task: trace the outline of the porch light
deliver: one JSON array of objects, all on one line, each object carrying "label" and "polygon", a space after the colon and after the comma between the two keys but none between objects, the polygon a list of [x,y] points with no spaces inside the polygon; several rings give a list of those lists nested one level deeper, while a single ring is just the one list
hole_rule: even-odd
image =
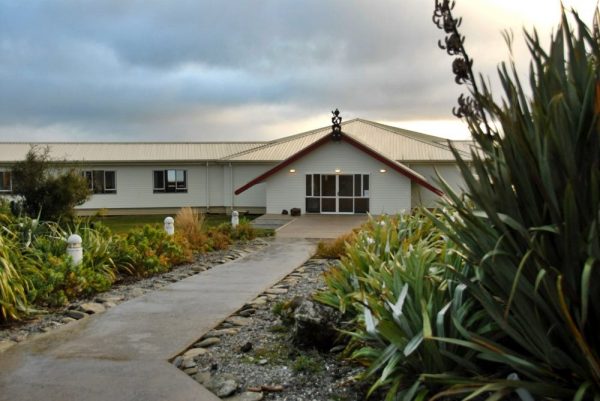
[{"label": "porch light", "polygon": [[388,170],[384,169],[380,169],[380,171],[379,169],[380,173],[384,173]]},{"label": "porch light", "polygon": [[341,171],[341,169],[335,169],[335,171],[334,169],[335,173],[340,173]]},{"label": "porch light", "polygon": [[288,171],[291,173],[295,173],[296,171],[296,169],[293,169],[293,168]]}]

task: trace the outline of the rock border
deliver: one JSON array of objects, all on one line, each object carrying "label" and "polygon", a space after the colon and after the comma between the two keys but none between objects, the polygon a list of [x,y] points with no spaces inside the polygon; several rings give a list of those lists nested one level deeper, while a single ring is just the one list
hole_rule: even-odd
[{"label": "rock border", "polygon": [[337,345],[327,352],[295,346],[292,340],[292,327],[284,325],[285,313],[281,308],[302,298],[308,298],[317,290],[325,286],[321,275],[335,262],[322,259],[309,259],[306,263],[266,290],[198,339],[194,344],[169,361],[173,365],[221,398],[228,401],[281,400],[335,400],[356,401],[364,399],[365,389],[353,378],[364,370],[339,357],[345,347]]}]

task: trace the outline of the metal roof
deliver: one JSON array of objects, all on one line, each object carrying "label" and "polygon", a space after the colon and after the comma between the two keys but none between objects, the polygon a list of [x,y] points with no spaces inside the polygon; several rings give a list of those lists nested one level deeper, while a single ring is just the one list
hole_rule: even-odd
[{"label": "metal roof", "polygon": [[[279,162],[286,159],[331,133],[331,126],[321,128],[267,142],[180,142],[176,143],[150,142],[133,143],[129,142],[88,142],[68,143],[64,142],[44,143],[8,142],[0,143],[0,163],[10,163],[22,160],[32,145],[46,146],[50,148],[51,159],[78,162],[114,163],[121,162],[187,162],[211,161],[252,162]],[[342,123],[342,129],[345,134],[392,160],[402,162],[455,161],[446,139],[403,129],[361,119],[355,119]],[[469,148],[473,145],[473,141],[453,141],[465,160],[470,160]]]},{"label": "metal roof", "polygon": [[[384,155],[371,148],[364,143],[354,138],[347,134],[342,130],[341,134],[339,135],[338,140],[343,141],[383,163],[413,181],[438,195],[442,195],[443,192],[428,182],[426,178],[409,167],[399,162],[388,158]],[[234,194],[238,195],[257,184],[263,182],[272,175],[276,173],[297,160],[305,156],[319,147],[331,141],[326,135],[322,135],[321,138],[282,161],[272,168],[235,190]]]},{"label": "metal roof", "polygon": [[[454,157],[447,144],[446,139],[389,126],[360,119],[354,119],[342,124],[342,131],[346,134],[393,160],[404,162],[421,161],[454,161]],[[326,127],[273,141],[256,148],[225,158],[234,161],[279,161],[284,160],[323,137],[330,134],[331,128]],[[470,157],[467,151],[463,155],[467,161]],[[462,144],[459,150],[466,149]]]},{"label": "metal roof", "polygon": [[13,162],[23,160],[32,145],[49,146],[51,159],[70,161],[101,162],[167,162],[172,161],[176,162],[191,161],[213,161],[263,145],[265,142],[253,142],[243,143],[239,142],[221,143],[80,143],[0,143],[0,162]]}]

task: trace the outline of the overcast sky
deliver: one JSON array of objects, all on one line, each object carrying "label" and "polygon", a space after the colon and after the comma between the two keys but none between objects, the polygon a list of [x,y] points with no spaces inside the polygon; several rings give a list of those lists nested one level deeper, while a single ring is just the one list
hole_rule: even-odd
[{"label": "overcast sky", "polygon": [[[193,0],[146,1],[123,0],[0,0],[0,141],[178,141],[269,140],[330,124],[330,111],[338,106],[345,120],[358,117],[447,137],[465,137],[466,129],[450,113],[462,88],[454,84],[451,68],[452,59],[436,46],[443,35],[431,22],[434,0],[249,0],[245,1]],[[517,60],[528,60],[522,41],[521,28],[535,25],[546,37],[559,20],[560,0],[457,0],[455,16],[462,16],[467,49],[475,60],[476,71],[493,76],[496,64],[509,56],[500,32],[506,28],[515,30]],[[575,6],[590,23],[595,0],[563,0],[564,5]]]}]

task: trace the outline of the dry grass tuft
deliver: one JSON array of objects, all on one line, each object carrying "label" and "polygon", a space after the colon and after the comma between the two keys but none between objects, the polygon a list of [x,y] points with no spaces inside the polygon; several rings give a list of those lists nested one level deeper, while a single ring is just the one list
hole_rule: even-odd
[{"label": "dry grass tuft", "polygon": [[208,242],[208,237],[203,229],[204,219],[204,215],[191,207],[184,207],[179,210],[175,218],[175,224],[176,232],[182,235],[188,242],[193,249],[198,250],[203,250],[206,246]]},{"label": "dry grass tuft", "polygon": [[356,239],[356,234],[354,231],[350,233],[344,234],[333,240],[324,241],[320,241],[317,246],[315,257],[319,258],[330,259],[339,259],[346,254],[346,244],[352,244]]}]

